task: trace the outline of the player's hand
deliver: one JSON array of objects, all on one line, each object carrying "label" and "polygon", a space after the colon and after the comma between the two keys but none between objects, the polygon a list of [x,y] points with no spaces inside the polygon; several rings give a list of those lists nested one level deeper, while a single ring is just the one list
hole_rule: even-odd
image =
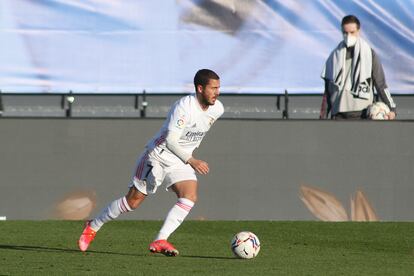
[{"label": "player's hand", "polygon": [[208,173],[209,171],[209,167],[207,162],[191,157],[187,162],[197,173],[204,175]]},{"label": "player's hand", "polygon": [[395,112],[392,111],[390,112],[386,115],[387,118],[385,119],[390,120],[394,120],[396,116]]}]

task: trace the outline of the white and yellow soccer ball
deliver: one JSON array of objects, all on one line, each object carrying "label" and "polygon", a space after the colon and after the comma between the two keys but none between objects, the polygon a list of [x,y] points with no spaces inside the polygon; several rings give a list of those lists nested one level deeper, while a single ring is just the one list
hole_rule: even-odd
[{"label": "white and yellow soccer ball", "polygon": [[390,111],[389,107],[384,103],[382,102],[375,102],[375,103],[369,106],[367,111],[368,117],[369,119],[376,120],[385,120],[387,115]]},{"label": "white and yellow soccer ball", "polygon": [[258,238],[254,233],[247,231],[244,231],[237,233],[233,238],[231,242],[231,249],[233,253],[234,253],[236,257],[246,259],[251,259],[257,256],[260,250],[260,242]]}]

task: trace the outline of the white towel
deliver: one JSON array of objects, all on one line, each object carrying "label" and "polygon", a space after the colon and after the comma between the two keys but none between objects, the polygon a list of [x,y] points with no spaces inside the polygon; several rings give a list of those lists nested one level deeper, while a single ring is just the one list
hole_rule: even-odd
[{"label": "white towel", "polygon": [[[354,55],[351,72],[352,76],[352,84],[351,93],[357,97],[364,98],[368,98],[372,90],[372,83],[371,79],[372,71],[372,50],[368,43],[360,37],[358,37],[354,50]],[[342,41],[331,54],[326,62],[321,75],[322,78],[333,83],[337,86],[339,91],[342,91],[346,78],[345,66],[346,54],[346,44]]]}]

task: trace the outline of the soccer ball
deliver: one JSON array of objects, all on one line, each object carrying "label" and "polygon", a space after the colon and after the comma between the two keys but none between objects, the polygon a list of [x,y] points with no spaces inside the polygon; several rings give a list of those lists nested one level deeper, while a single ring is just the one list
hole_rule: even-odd
[{"label": "soccer ball", "polygon": [[260,242],[258,238],[254,233],[246,231],[242,231],[244,232],[237,233],[233,238],[231,242],[231,248],[236,257],[245,259],[249,259],[253,258],[257,256],[260,250]]},{"label": "soccer ball", "polygon": [[385,119],[386,116],[390,111],[389,107],[384,103],[382,102],[376,102],[368,107],[367,113],[369,118],[373,120],[385,120],[386,118]]}]

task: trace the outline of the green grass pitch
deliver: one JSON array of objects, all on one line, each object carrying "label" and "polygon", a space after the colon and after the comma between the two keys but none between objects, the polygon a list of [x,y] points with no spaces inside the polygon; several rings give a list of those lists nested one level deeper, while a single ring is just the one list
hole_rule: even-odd
[{"label": "green grass pitch", "polygon": [[[167,257],[149,253],[147,247],[161,225],[160,221],[119,221],[109,223],[102,228],[87,253],[78,252],[77,240],[83,228],[83,222],[77,221],[0,221],[0,275],[135,275],[321,275],[414,275],[414,223],[381,222],[369,223],[346,222],[340,223],[308,222],[234,221],[186,221],[170,239],[180,252],[179,257]],[[251,231],[258,235],[261,242],[261,251],[255,259],[249,260],[235,259],[230,249],[230,241],[234,234],[243,230]]]}]

